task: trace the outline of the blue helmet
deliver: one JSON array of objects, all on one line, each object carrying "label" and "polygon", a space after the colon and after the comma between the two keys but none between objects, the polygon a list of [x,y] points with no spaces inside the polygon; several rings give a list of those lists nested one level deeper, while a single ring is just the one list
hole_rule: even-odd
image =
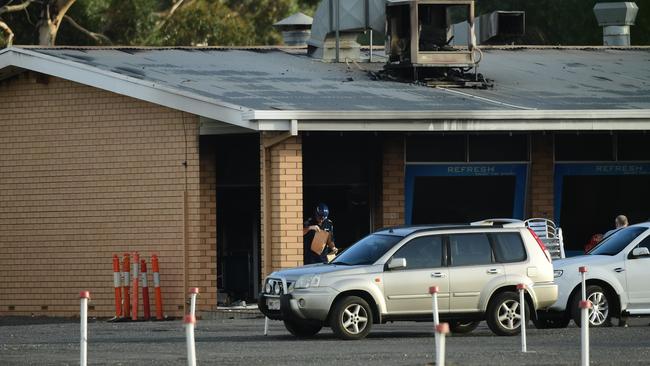
[{"label": "blue helmet", "polygon": [[315,218],[320,218],[324,220],[328,218],[329,213],[329,209],[327,205],[323,203],[319,203],[316,208],[315,207],[314,214]]}]

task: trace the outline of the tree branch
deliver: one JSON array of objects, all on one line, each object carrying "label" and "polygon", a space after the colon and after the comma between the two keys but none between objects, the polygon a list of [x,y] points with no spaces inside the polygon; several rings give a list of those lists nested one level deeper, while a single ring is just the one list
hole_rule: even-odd
[{"label": "tree branch", "polygon": [[24,10],[29,7],[31,3],[35,2],[35,0],[26,0],[20,4],[14,5],[7,5],[0,7],[0,15],[6,13],[16,12],[19,11]]},{"label": "tree branch", "polygon": [[73,4],[76,0],[57,0],[56,3],[57,14],[55,15],[54,24],[59,25],[60,25],[63,18],[68,10]]},{"label": "tree branch", "polygon": [[14,34],[10,27],[4,22],[0,20],[0,29],[4,31],[7,36],[6,41],[7,47],[8,47],[12,46],[14,37]]},{"label": "tree branch", "polygon": [[70,16],[64,14],[64,19],[69,23],[75,28],[89,37],[99,44],[103,44],[104,43],[108,44],[112,44],[111,40],[106,36],[102,34],[93,32],[86,29],[73,20]]}]

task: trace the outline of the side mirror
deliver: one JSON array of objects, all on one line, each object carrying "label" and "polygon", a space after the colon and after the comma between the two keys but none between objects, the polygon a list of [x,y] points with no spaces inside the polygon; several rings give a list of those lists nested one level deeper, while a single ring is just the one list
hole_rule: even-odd
[{"label": "side mirror", "polygon": [[406,268],[407,264],[406,259],[404,258],[393,258],[389,261],[388,265],[388,269],[395,269]]},{"label": "side mirror", "polygon": [[634,248],[632,252],[632,256],[633,258],[644,257],[650,257],[650,250],[646,247],[636,247],[638,248]]}]

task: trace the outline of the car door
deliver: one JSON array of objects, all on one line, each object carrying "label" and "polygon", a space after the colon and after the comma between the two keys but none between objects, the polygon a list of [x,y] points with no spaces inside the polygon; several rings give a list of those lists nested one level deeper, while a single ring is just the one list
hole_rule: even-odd
[{"label": "car door", "polygon": [[650,251],[650,235],[648,235],[637,245],[630,250],[626,258],[625,269],[627,284],[627,290],[629,303],[628,310],[637,309],[645,309],[650,310],[650,281],[647,279],[650,278],[650,256],[636,257],[632,256],[632,249],[639,247],[647,247]]},{"label": "car door", "polygon": [[443,254],[444,249],[442,235],[429,235],[415,238],[400,247],[391,258],[406,258],[406,267],[397,269],[386,269],[383,276],[384,286],[384,294],[388,312],[392,314],[430,314],[432,310],[432,298],[428,291],[431,286],[439,286],[440,290],[438,297],[439,311],[446,312],[449,307],[449,278],[448,269],[444,267]]},{"label": "car door", "polygon": [[481,310],[479,304],[481,294],[484,289],[495,287],[494,282],[502,282],[505,277],[504,265],[496,263],[490,242],[486,233],[464,233],[462,234],[452,234],[448,235],[449,247],[450,304],[450,312],[477,312]]}]

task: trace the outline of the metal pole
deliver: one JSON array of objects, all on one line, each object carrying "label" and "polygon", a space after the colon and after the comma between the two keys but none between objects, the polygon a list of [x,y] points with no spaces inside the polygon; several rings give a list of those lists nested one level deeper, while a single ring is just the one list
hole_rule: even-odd
[{"label": "metal pole", "polygon": [[581,366],[589,366],[589,325],[588,312],[592,305],[590,301],[581,300],[579,305],[581,309]]},{"label": "metal pole", "polygon": [[429,292],[432,296],[432,313],[434,325],[434,345],[437,356],[440,351],[440,337],[437,328],[439,324],[439,318],[438,299],[437,295],[439,291],[439,286],[432,286],[429,288]]},{"label": "metal pole", "polygon": [[519,290],[520,300],[520,319],[521,347],[521,352],[527,352],[526,335],[526,329],[525,306],[525,297],[524,293],[525,289],[525,284],[518,284],[517,289]]},{"label": "metal pole", "polygon": [[370,40],[369,57],[369,62],[372,63],[373,61],[373,31],[374,30],[370,29]]},{"label": "metal pole", "polygon": [[586,277],[587,267],[585,266],[578,267],[582,277],[582,299],[580,302],[579,306],[581,309],[581,366],[589,366],[589,316],[588,312],[592,305],[590,301],[587,300],[586,295]]},{"label": "metal pole", "polygon": [[195,340],[194,339],[194,325],[196,322],[196,318],[192,315],[187,314],[184,318],[184,321],[186,329],[186,334],[187,356],[187,362],[188,366],[196,366]]},{"label": "metal pole", "polygon": [[199,294],[199,288],[195,288],[197,287],[190,289],[191,298],[190,309],[190,315],[195,316],[196,304],[197,295]]},{"label": "metal pole", "polygon": [[335,33],[335,39],[336,43],[335,47],[335,51],[336,63],[340,62],[340,0],[336,0],[336,5],[335,9],[336,15],[335,26],[336,24]]},{"label": "metal pole", "polygon": [[268,317],[265,317],[264,330],[264,336],[267,336],[268,335],[268,331],[269,319]]},{"label": "metal pole", "polygon": [[436,354],[436,361],[435,366],[444,366],[445,362],[445,336],[449,331],[449,323],[442,323],[437,325],[436,330],[436,334],[439,335],[439,345]]},{"label": "metal pole", "polygon": [[80,306],[80,366],[87,366],[87,313],[88,303],[90,296],[89,291],[81,291],[80,294],[81,303]]}]

